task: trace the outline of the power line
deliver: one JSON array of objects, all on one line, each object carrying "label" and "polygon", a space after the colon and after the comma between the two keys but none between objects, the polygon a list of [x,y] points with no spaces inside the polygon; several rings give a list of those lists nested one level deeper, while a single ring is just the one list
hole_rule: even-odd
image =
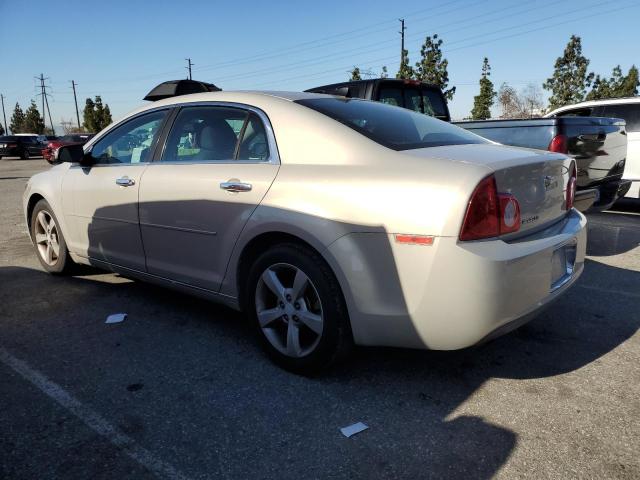
[{"label": "power line", "polygon": [[[378,52],[380,45],[393,43],[397,40],[390,39],[382,42],[377,42],[375,47],[362,50],[362,47],[358,47],[341,51],[341,54],[337,56],[333,53],[315,58],[310,60],[302,60],[276,66],[271,65],[264,68],[247,72],[233,74],[216,78],[216,81],[234,80],[245,76],[249,77],[260,74],[269,75],[273,73],[279,73],[283,71],[296,70],[300,66],[313,66],[328,63],[338,59],[351,58],[353,53],[360,54],[374,52]],[[592,5],[586,8],[592,8],[597,5]],[[418,35],[425,35],[425,33],[418,33]],[[490,13],[504,10],[502,9]]]},{"label": "power line", "polygon": [[[366,33],[353,36],[352,33],[370,29],[383,24],[387,24],[392,20],[386,20],[369,26],[334,35],[320,39],[297,44],[296,46],[270,52],[265,52],[247,57],[243,57],[214,64],[204,65],[196,70],[203,71],[215,68],[219,68],[227,66],[234,66],[242,64],[251,63],[257,60],[265,60],[284,56],[299,51],[305,51],[339,43],[343,43],[346,38],[357,38],[389,29],[387,28],[374,30]],[[419,10],[405,15],[405,17],[426,11],[430,12],[429,20],[439,16],[445,15],[463,9],[467,9],[471,6],[488,1],[486,0],[478,0],[474,3],[447,10],[434,15],[434,12],[442,8],[450,6],[464,0],[457,0],[435,7]],[[310,47],[307,45],[339,37],[346,37],[330,42]]]},{"label": "power line", "polygon": [[[524,35],[529,33],[546,29],[566,24],[600,15],[606,15],[629,7],[632,3],[615,9],[611,9],[604,12],[599,11],[593,14],[577,17],[561,22],[546,25],[538,28],[515,33],[510,35],[495,38],[480,42],[475,42],[469,45],[465,45],[452,49],[447,48],[442,52],[446,54],[450,52],[476,47],[474,46],[490,43],[504,39]],[[349,66],[344,66],[329,70],[325,70],[314,74],[305,74],[293,77],[289,77],[282,80],[277,80],[262,85],[271,85],[286,80],[310,78],[324,75],[329,72],[337,72],[342,71]],[[389,56],[359,62],[362,64],[368,64],[392,61],[396,56]],[[532,22],[527,22],[518,26],[523,27],[538,22],[537,20]],[[592,8],[603,4],[598,4],[585,8]],[[344,57],[334,57],[335,59]],[[318,62],[322,64],[327,62]],[[563,15],[557,15],[561,17]]]}]

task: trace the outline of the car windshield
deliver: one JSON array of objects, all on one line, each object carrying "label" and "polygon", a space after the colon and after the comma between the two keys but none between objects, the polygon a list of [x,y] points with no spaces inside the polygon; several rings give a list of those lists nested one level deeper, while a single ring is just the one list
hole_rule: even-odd
[{"label": "car windshield", "polygon": [[365,100],[340,98],[316,98],[310,99],[297,100],[298,103],[326,115],[355,130],[382,145],[395,150],[403,150],[450,145],[490,143],[488,141],[461,128],[425,115],[402,108]]},{"label": "car windshield", "polygon": [[0,141],[15,141],[19,140],[19,137],[13,136],[1,136],[0,139]]}]

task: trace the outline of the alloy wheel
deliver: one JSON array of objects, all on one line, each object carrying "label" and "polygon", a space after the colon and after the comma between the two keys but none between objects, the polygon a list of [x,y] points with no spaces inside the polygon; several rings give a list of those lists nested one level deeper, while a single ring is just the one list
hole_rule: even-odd
[{"label": "alloy wheel", "polygon": [[60,247],[58,233],[58,228],[51,214],[45,210],[41,210],[37,215],[35,224],[34,233],[35,241],[39,254],[45,263],[50,266],[54,266],[58,262],[60,251]]},{"label": "alloy wheel", "polygon": [[260,328],[272,346],[285,355],[296,358],[302,357],[312,352],[317,346],[321,338],[324,326],[324,320],[321,301],[313,282],[303,271],[292,265],[284,263],[279,263],[271,266],[264,271],[260,277],[256,286],[255,299],[256,312]]}]

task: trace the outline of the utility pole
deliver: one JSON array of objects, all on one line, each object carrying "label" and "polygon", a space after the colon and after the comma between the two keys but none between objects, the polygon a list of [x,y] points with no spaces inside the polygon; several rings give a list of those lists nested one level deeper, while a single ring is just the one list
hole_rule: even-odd
[{"label": "utility pole", "polygon": [[74,80],[71,80],[74,97],[75,105],[77,120],[78,129],[82,128],[80,126],[79,113],[77,101],[76,91],[75,86],[76,88],[77,84],[75,84]]},{"label": "utility pole", "polygon": [[[52,134],[55,135],[55,130],[51,119],[51,115],[49,107],[47,98],[48,94],[46,91],[47,86],[45,84],[45,80],[49,80],[49,77],[44,77],[42,73],[41,73],[40,77],[34,77],[39,80],[40,80],[40,84],[42,100],[42,115],[43,123],[47,124],[45,121],[46,115],[45,117],[47,111],[51,126]],[[45,112],[45,103],[47,109]]]},{"label": "utility pole", "polygon": [[[48,113],[49,118],[51,126],[52,134],[53,135],[55,135],[55,130],[52,122],[50,110],[48,103],[48,101],[46,91],[45,92],[45,96],[44,96]],[[43,119],[44,121],[44,118]]]},{"label": "utility pole", "polygon": [[403,19],[398,19],[401,23],[401,31],[399,32],[401,35],[401,58],[400,69],[404,63],[405,59],[405,46],[404,48],[405,32],[406,29],[405,24],[405,20]]},{"label": "utility pole", "polygon": [[0,99],[2,104],[2,108],[4,121],[4,127],[7,134],[9,133],[9,126],[7,125],[6,118],[4,103],[4,98],[3,94],[0,94]]},{"label": "utility pole", "polygon": [[192,66],[195,65],[191,62],[191,58],[188,58],[184,59],[188,62],[188,66],[186,67],[188,71],[188,79],[191,80],[192,80]]},{"label": "utility pole", "polygon": [[42,114],[43,122],[44,124],[45,114],[45,94],[44,79],[42,72],[39,78],[40,82],[41,93],[42,99]]}]

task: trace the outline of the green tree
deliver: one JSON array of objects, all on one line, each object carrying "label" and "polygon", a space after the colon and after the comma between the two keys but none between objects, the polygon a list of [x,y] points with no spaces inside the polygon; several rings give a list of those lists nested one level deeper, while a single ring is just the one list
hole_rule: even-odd
[{"label": "green tree", "polygon": [[449,83],[448,70],[448,60],[444,59],[441,48],[443,42],[436,33],[433,37],[427,36],[421,50],[421,60],[416,63],[415,79],[439,86],[448,100],[452,100],[456,90],[456,87],[447,88]]},{"label": "green tree", "polygon": [[396,75],[396,78],[401,79],[412,79],[415,74],[414,69],[410,66],[408,52],[405,48],[403,51],[400,67]]},{"label": "green tree", "polygon": [[24,133],[30,133],[41,134],[44,132],[45,126],[44,120],[40,114],[37,108],[35,101],[31,99],[31,102],[25,113],[24,122],[22,128]]},{"label": "green tree", "polygon": [[361,75],[359,67],[354,66],[353,70],[350,73],[350,79],[351,81],[362,80]]},{"label": "green tree", "polygon": [[553,75],[544,82],[543,88],[552,92],[549,102],[550,109],[554,109],[567,105],[580,102],[584,99],[586,86],[590,85],[593,78],[593,74],[587,75],[587,68],[590,62],[582,53],[581,38],[575,35],[572,35],[565,49],[562,57],[558,57],[555,63]]},{"label": "green tree", "polygon": [[485,120],[491,118],[491,108],[497,95],[493,84],[489,78],[491,68],[487,57],[485,57],[483,63],[481,77],[479,81],[480,89],[479,95],[474,97],[474,105],[471,114],[471,118],[475,120]]},{"label": "green tree", "polygon": [[12,134],[21,133],[24,131],[23,128],[25,120],[25,115],[18,102],[17,102],[14,109],[11,119],[10,124],[10,129]]},{"label": "green tree", "polygon": [[112,122],[112,116],[108,104],[103,105],[102,100],[100,96],[96,96],[94,100],[87,98],[83,112],[83,125],[87,132],[98,132],[107,126]]},{"label": "green tree", "polygon": [[[620,64],[613,69],[612,75],[609,79],[600,77],[600,75],[596,75],[592,83],[592,90],[587,94],[586,99],[591,100],[635,96],[638,92],[637,88],[640,84],[638,80],[638,70],[633,64],[627,75],[623,75]],[[593,72],[589,76],[594,77]]]}]

